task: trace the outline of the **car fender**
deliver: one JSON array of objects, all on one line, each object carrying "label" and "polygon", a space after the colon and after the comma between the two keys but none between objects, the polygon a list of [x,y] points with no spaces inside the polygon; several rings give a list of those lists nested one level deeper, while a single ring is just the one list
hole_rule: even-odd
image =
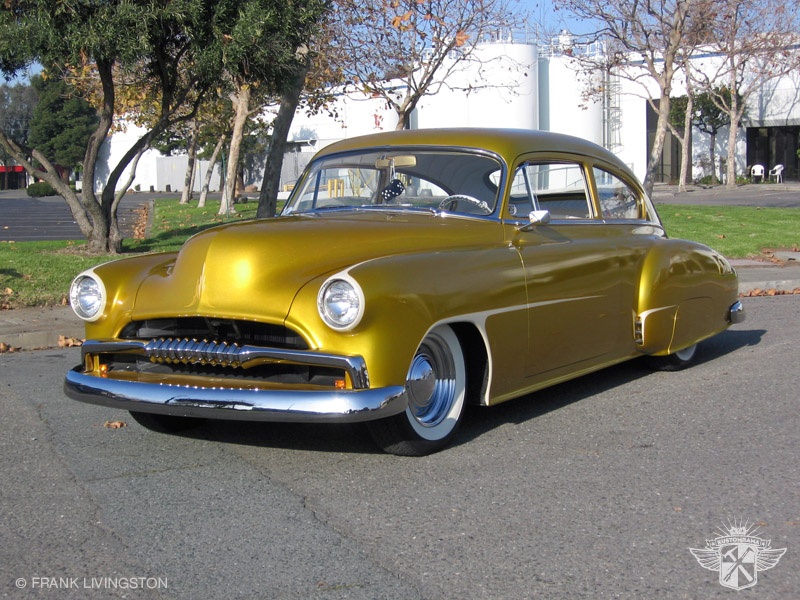
[{"label": "car fender", "polygon": [[[299,291],[292,304],[285,325],[303,335],[312,347],[335,354],[360,355],[366,360],[371,386],[403,385],[413,355],[426,333],[438,324],[468,322],[477,327],[490,355],[490,339],[504,335],[513,339],[515,330],[521,342],[527,343],[525,336],[527,321],[523,275],[518,253],[506,244],[489,248],[466,248],[426,253],[395,255],[366,261],[343,270],[361,286],[365,297],[365,312],[359,324],[350,331],[336,331],[325,324],[317,310],[317,296],[320,288],[333,274],[329,273],[313,279]],[[520,359],[525,352],[515,352]]]},{"label": "car fender", "polygon": [[102,318],[92,322],[85,322],[87,339],[99,339],[116,337],[124,326],[130,321],[139,289],[143,281],[151,276],[167,276],[177,256],[176,252],[144,255],[116,260],[94,267],[93,271],[103,282],[107,296]]},{"label": "car fender", "polygon": [[669,354],[698,342],[726,328],[729,324],[727,317],[729,307],[735,302],[738,291],[737,277],[729,262],[719,253],[702,244],[680,239],[664,239],[658,241],[649,251],[643,261],[639,276],[637,300],[634,315],[634,335],[641,351],[647,354]]}]

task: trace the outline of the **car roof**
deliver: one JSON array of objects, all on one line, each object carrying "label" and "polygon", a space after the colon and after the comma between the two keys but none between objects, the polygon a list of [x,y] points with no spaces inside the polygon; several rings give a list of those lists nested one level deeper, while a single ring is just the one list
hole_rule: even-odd
[{"label": "car roof", "polygon": [[631,175],[630,170],[615,155],[598,145],[583,139],[562,134],[535,130],[472,128],[453,128],[451,129],[425,129],[384,132],[345,139],[327,146],[319,152],[318,156],[360,149],[399,146],[446,146],[483,149],[493,152],[504,158],[508,163],[512,163],[518,156],[533,152],[548,152],[573,154],[595,158],[611,164]]}]

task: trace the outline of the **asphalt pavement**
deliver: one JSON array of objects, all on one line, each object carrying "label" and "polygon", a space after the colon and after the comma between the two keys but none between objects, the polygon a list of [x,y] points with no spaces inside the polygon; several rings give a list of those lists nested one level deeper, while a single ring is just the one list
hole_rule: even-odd
[{"label": "asphalt pavement", "polygon": [[[24,308],[0,311],[0,344],[23,350],[70,345],[84,337],[83,322],[78,319],[68,306]],[[766,184],[744,185],[730,191],[722,187],[710,188],[692,185],[687,192],[678,192],[675,186],[658,185],[654,191],[653,199],[656,204],[688,204],[727,205],[731,204],[761,206],[800,207],[800,182],[791,182],[784,184]],[[730,260],[738,272],[740,283],[740,294],[747,295],[760,291],[791,292],[800,288],[800,252],[788,252],[776,253],[779,263],[742,259]],[[17,214],[17,209],[11,209],[12,205],[17,206],[21,195],[18,191],[0,192],[0,241],[4,230],[7,234],[13,226],[8,224],[9,214]],[[30,204],[27,215],[36,214],[36,223],[42,223],[40,209],[44,206],[52,217],[59,210],[66,210],[66,205],[61,198],[44,200],[27,199]],[[126,211],[133,211],[152,198],[146,194],[131,194],[127,200],[123,200]],[[55,230],[38,225],[38,235],[45,237],[24,239],[78,239],[48,237]],[[13,230],[21,235],[25,228],[32,229],[35,225],[15,223]],[[60,223],[54,217],[52,223]]]},{"label": "asphalt pavement", "polygon": [[[494,407],[469,407],[454,443],[442,452],[416,459],[382,454],[359,424],[312,424],[209,421],[182,435],[155,434],[139,425],[125,411],[73,401],[62,394],[64,372],[80,362],[80,348],[0,354],[0,598],[62,600],[153,600],[211,598],[290,600],[603,600],[736,600],[797,599],[800,588],[800,459],[800,431],[796,371],[800,353],[800,296],[744,298],[748,319],[702,343],[695,365],[678,373],[648,371],[640,361],[629,361]],[[745,563],[755,587],[737,593],[719,583],[737,563],[701,565],[691,552],[717,540],[734,519],[757,526],[754,536],[783,556],[776,565]]]},{"label": "asphalt pavement", "polygon": [[[84,238],[65,200],[59,196],[35,198],[28,197],[24,190],[2,190],[0,194],[0,241],[11,241],[15,242],[34,241],[80,240]],[[132,236],[134,227],[139,219],[139,211],[155,197],[179,196],[175,194],[158,194],[128,193],[123,198],[118,208],[118,219],[121,228],[126,237]]]}]

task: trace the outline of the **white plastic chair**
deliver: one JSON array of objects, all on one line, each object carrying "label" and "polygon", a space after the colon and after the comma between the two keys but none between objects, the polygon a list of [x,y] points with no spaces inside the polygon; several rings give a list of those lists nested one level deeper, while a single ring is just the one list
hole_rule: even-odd
[{"label": "white plastic chair", "polygon": [[752,183],[756,181],[758,177],[763,183],[765,171],[764,165],[756,164],[751,167],[750,175]]},{"label": "white plastic chair", "polygon": [[775,179],[776,183],[782,183],[782,172],[784,169],[784,165],[780,164],[776,164],[774,168],[769,171],[769,179],[771,180]]}]

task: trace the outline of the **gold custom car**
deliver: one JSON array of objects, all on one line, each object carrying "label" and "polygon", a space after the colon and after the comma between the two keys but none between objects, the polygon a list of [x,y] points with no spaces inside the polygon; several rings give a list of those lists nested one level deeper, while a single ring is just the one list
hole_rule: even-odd
[{"label": "gold custom car", "polygon": [[159,431],[176,431],[205,418],[286,421],[362,421],[384,451],[419,456],[443,448],[455,436],[466,403],[492,405],[644,354],[663,369],[679,369],[693,361],[698,343],[744,318],[735,272],[724,257],[702,244],[667,237],[652,204],[629,169],[605,149],[576,138],[534,131],[461,129],[393,132],[345,140],[327,147],[313,158],[279,217],[221,226],[194,235],[178,253],[147,255],[108,263],[78,275],[69,294],[74,311],[86,322],[87,341],[82,348],[82,363],[66,375],[65,392],[74,399],[128,410],[139,423]]}]

